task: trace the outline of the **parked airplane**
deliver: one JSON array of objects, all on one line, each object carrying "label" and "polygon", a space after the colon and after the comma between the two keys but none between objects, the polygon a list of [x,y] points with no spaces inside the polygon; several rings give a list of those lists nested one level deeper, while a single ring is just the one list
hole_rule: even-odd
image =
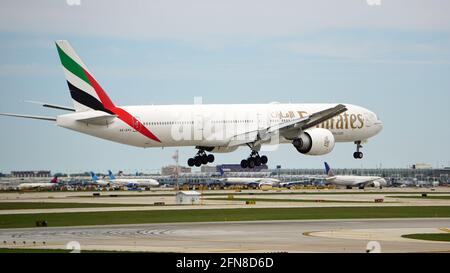
[{"label": "parked airplane", "polygon": [[109,177],[110,179],[109,181],[113,184],[119,184],[123,186],[126,186],[130,188],[135,188],[142,187],[146,188],[155,187],[159,186],[159,182],[157,180],[148,178],[122,178],[116,179],[111,170],[108,170]]},{"label": "parked airplane", "polygon": [[325,164],[325,172],[327,176],[325,179],[328,183],[331,183],[340,186],[346,186],[347,189],[351,189],[353,187],[357,187],[363,189],[367,186],[379,187],[380,189],[384,186],[387,186],[387,182],[384,178],[375,176],[365,176],[335,175],[333,171],[330,167],[326,161]]},{"label": "parked airplane", "polygon": [[307,155],[322,155],[330,153],[337,142],[355,142],[357,151],[353,154],[355,159],[360,159],[364,156],[360,150],[363,143],[380,132],[383,126],[376,114],[362,107],[349,104],[283,104],[279,103],[259,104],[190,105],[130,106],[119,106],[115,105],[68,42],[62,40],[56,41],[56,45],[73,102],[74,108],[46,103],[33,102],[43,106],[73,112],[55,117],[48,117],[12,114],[5,113],[1,115],[51,121],[55,122],[58,126],[111,141],[139,147],[160,147],[193,146],[198,150],[197,154],[188,160],[188,166],[198,166],[214,162],[214,155],[206,153],[221,153],[232,152],[241,146],[248,146],[251,151],[250,156],[240,161],[243,168],[252,168],[268,162],[267,156],[259,154],[262,145],[291,143],[299,153]]},{"label": "parked airplane", "polygon": [[103,187],[107,187],[111,186],[111,185],[110,181],[102,179],[99,179],[97,175],[93,172],[91,170],[90,174],[91,173],[92,182],[97,185]]},{"label": "parked airplane", "polygon": [[56,175],[50,182],[38,183],[22,183],[17,186],[17,190],[31,190],[36,189],[40,190],[42,189],[46,189],[46,190],[55,188],[59,183],[58,177]]},{"label": "parked airplane", "polygon": [[221,167],[220,170],[220,174],[222,178],[217,179],[222,183],[226,185],[243,185],[251,187],[255,187],[260,188],[264,186],[277,186],[280,184],[280,180],[272,178],[264,177],[260,178],[256,177],[225,177],[225,173],[223,169]]}]

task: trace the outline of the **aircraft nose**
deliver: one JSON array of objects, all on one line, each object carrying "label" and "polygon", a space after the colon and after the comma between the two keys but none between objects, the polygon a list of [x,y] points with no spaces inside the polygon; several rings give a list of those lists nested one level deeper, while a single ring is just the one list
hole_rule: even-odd
[{"label": "aircraft nose", "polygon": [[383,128],[383,123],[376,114],[372,112],[372,114],[375,118],[374,125],[376,127],[377,131],[377,133],[381,131]]},{"label": "aircraft nose", "polygon": [[377,127],[377,131],[379,132],[382,131],[383,127],[383,122],[382,122],[379,120],[375,122],[375,126]]}]

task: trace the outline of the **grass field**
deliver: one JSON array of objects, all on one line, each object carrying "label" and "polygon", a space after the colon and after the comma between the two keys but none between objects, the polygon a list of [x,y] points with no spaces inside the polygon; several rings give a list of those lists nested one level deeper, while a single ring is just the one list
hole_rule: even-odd
[{"label": "grass field", "polygon": [[415,239],[422,240],[435,241],[439,241],[450,242],[450,233],[438,233],[434,234],[430,233],[431,234],[414,234],[402,235],[403,238]]},{"label": "grass field", "polygon": [[14,248],[0,248],[0,254],[9,253],[14,253],[12,254],[19,253],[70,253],[71,250],[59,249],[32,249]]},{"label": "grass field", "polygon": [[333,207],[311,208],[254,208],[232,209],[205,209],[183,210],[162,210],[144,211],[100,212],[66,213],[28,214],[0,215],[0,228],[19,228],[34,227],[37,221],[47,220],[49,227],[66,226],[99,225],[130,224],[157,223],[186,222],[202,222],[235,221],[276,220],[328,219],[351,219],[374,218],[411,218],[450,217],[450,206],[437,206],[403,207]]},{"label": "grass field", "polygon": [[64,203],[42,202],[0,202],[0,210],[10,210],[33,209],[46,209],[69,208],[87,208],[110,207],[121,207],[142,206],[149,206],[151,205],[135,204],[117,204],[95,203]]},{"label": "grass field", "polygon": [[246,201],[267,202],[305,202],[314,203],[318,202],[325,203],[375,203],[372,201],[365,201],[337,200],[317,199],[318,200],[312,199],[286,199],[264,198],[238,198],[234,197],[233,199],[225,198],[205,198],[205,200],[215,200],[236,201],[241,201],[246,202]]}]

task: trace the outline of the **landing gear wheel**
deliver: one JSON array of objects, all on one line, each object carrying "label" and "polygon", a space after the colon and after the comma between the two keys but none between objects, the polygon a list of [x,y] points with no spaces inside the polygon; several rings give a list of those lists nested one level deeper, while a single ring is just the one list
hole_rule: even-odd
[{"label": "landing gear wheel", "polygon": [[210,154],[207,154],[204,150],[199,148],[199,150],[194,158],[190,158],[188,161],[188,165],[191,167],[196,166],[196,167],[200,167],[202,165],[206,165],[209,163],[215,162],[214,161],[214,155]]},{"label": "landing gear wheel", "polygon": [[262,157],[258,156],[254,158],[255,164],[255,166],[261,166],[262,162],[261,163],[261,158]]},{"label": "landing gear wheel", "polygon": [[252,149],[250,155],[248,158],[241,161],[241,167],[244,168],[251,168],[258,167],[268,162],[268,160],[267,156],[260,156],[258,152],[259,151],[254,150],[252,146],[248,144],[247,145]]},{"label": "landing gear wheel", "polygon": [[215,159],[214,155],[210,154],[208,156],[207,154],[207,159],[209,163],[213,163]]},{"label": "landing gear wheel", "polygon": [[251,170],[252,169],[255,167],[255,162],[254,158],[250,158],[246,161],[248,162],[248,166]]},{"label": "landing gear wheel", "polygon": [[363,157],[363,153],[361,152],[355,152],[353,155],[354,158],[357,159],[362,159]]},{"label": "landing gear wheel", "polygon": [[266,163],[267,165],[268,160],[267,156],[263,155],[262,157],[261,155],[261,163],[265,165]]},{"label": "landing gear wheel", "polygon": [[197,156],[194,158],[194,164],[196,167],[200,167],[202,164],[201,157]]},{"label": "landing gear wheel", "polygon": [[195,164],[195,160],[193,158],[189,158],[187,162],[189,167],[193,167]]},{"label": "landing gear wheel", "polygon": [[243,159],[245,160],[242,160],[240,164],[242,166],[240,167],[244,169],[248,167],[248,163],[247,160]]},{"label": "landing gear wheel", "polygon": [[360,152],[360,150],[363,146],[361,145],[361,141],[356,141],[355,143],[357,146],[357,150],[353,155],[354,158],[357,159],[361,159],[363,158],[363,154],[364,153]]},{"label": "landing gear wheel", "polygon": [[208,163],[208,158],[206,154],[205,154],[201,156],[201,162],[204,166],[205,165]]}]

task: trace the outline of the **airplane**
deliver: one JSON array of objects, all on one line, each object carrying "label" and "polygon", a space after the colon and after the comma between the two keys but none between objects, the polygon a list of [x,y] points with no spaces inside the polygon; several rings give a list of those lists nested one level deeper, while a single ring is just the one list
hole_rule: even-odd
[{"label": "airplane", "polygon": [[59,181],[57,176],[55,176],[50,182],[36,183],[22,183],[17,186],[17,190],[32,190],[36,189],[39,190],[43,189],[47,190],[52,189],[59,185]]},{"label": "airplane", "polygon": [[101,187],[107,187],[111,186],[111,185],[110,181],[105,180],[103,179],[99,179],[97,175],[93,172],[91,170],[90,175],[91,173],[92,182],[97,185]]},{"label": "airplane", "polygon": [[241,160],[241,168],[252,168],[268,163],[268,157],[259,153],[263,145],[291,144],[300,154],[315,156],[324,155],[333,151],[336,142],[351,142],[356,144],[356,150],[353,154],[354,159],[363,159],[362,144],[382,130],[383,124],[375,113],[365,108],[349,104],[284,104],[275,102],[267,104],[220,104],[116,106],[69,43],[65,40],[57,40],[56,46],[74,106],[70,107],[40,102],[33,102],[44,107],[68,111],[68,113],[52,117],[4,113],[0,115],[50,121],[61,127],[111,141],[137,147],[172,147],[187,146],[194,147],[198,152],[186,162],[191,167],[205,165],[215,161],[214,153],[227,153],[235,151],[240,147],[248,147],[251,151],[248,157]]},{"label": "airplane", "polygon": [[365,176],[335,175],[333,171],[326,161],[324,162],[325,166],[325,172],[327,176],[325,179],[328,183],[331,183],[340,186],[346,186],[347,189],[352,189],[352,187],[358,187],[359,189],[363,189],[367,186],[378,187],[382,190],[382,187],[387,186],[387,182],[384,178],[375,176]]},{"label": "airplane", "polygon": [[113,184],[119,184],[131,188],[143,187],[147,188],[160,186],[158,181],[154,179],[142,178],[122,178],[116,179],[111,170],[108,170],[108,174],[110,179],[109,181]]},{"label": "airplane", "polygon": [[225,173],[223,169],[221,167],[220,170],[220,176],[224,178],[219,178],[218,181],[226,185],[243,185],[251,187],[255,187],[260,188],[264,186],[277,186],[280,184],[280,180],[272,178],[262,177],[263,178],[249,177],[225,177]]}]

